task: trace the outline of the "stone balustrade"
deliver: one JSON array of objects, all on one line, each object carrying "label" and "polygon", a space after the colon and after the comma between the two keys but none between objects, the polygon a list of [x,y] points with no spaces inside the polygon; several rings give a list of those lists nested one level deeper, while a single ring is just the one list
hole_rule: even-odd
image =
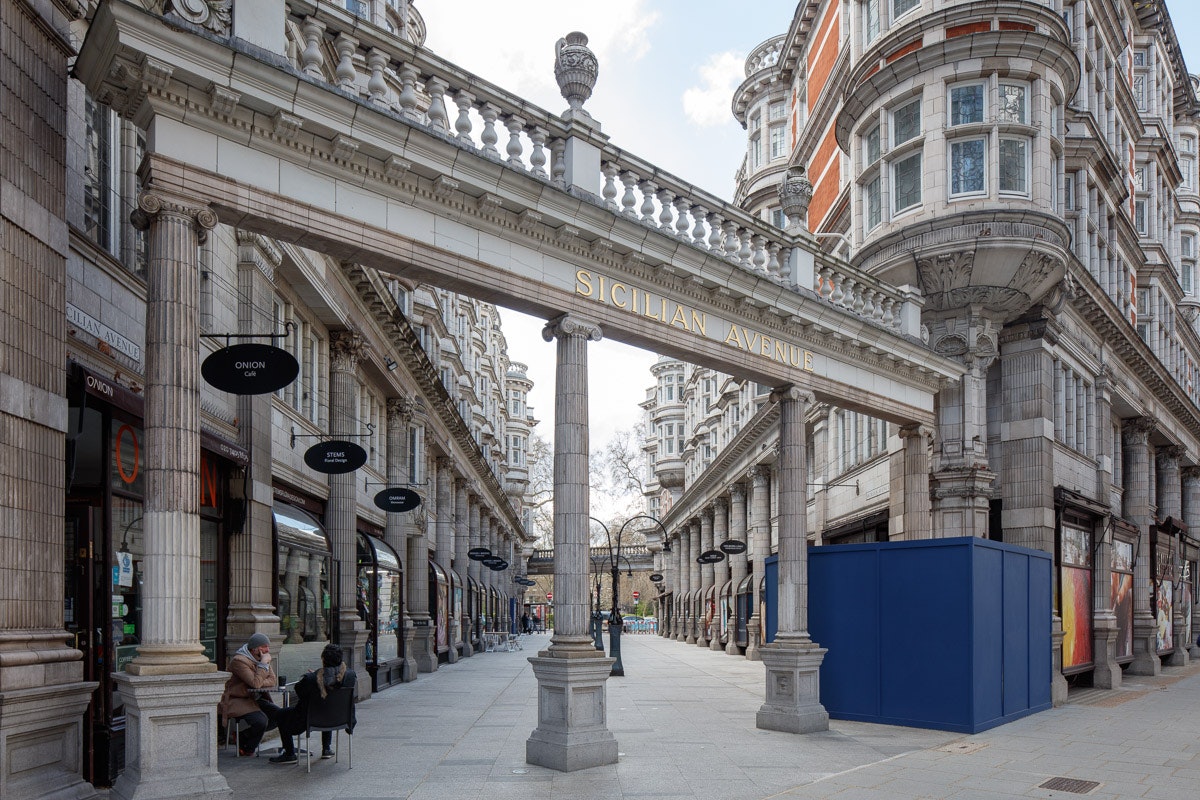
[{"label": "stone balustrade", "polygon": [[[810,237],[792,235],[612,144],[595,128],[573,124],[335,6],[304,0],[293,0],[288,4],[294,66],[312,79],[325,82],[398,115],[401,120],[458,143],[463,148],[608,207],[614,212],[791,290],[805,294],[895,332],[911,336],[919,336],[919,313],[900,313],[918,300],[915,292],[892,287],[821,251]],[[600,152],[600,168],[593,185],[568,185],[567,139],[581,139]],[[440,182],[448,191],[458,188],[451,179]],[[396,157],[396,168],[407,169],[403,160]],[[336,54],[336,64],[326,60],[330,53]]]}]

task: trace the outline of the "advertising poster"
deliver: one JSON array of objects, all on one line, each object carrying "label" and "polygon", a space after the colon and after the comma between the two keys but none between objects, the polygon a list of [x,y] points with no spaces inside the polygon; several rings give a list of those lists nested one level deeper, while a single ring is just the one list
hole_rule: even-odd
[{"label": "advertising poster", "polygon": [[436,635],[436,645],[439,650],[447,650],[449,646],[449,607],[448,586],[444,583],[439,583],[437,590],[437,612]]},{"label": "advertising poster", "polygon": [[1128,542],[1114,541],[1113,546],[1113,564],[1111,578],[1111,603],[1117,620],[1117,637],[1114,649],[1114,656],[1119,662],[1133,658],[1133,544]]},{"label": "advertising poster", "polygon": [[1064,671],[1089,665],[1093,662],[1091,535],[1087,529],[1064,525],[1061,534],[1061,566],[1060,573],[1061,613],[1064,636],[1062,648],[1062,667]]},{"label": "advertising poster", "polygon": [[1173,650],[1174,642],[1174,623],[1173,616],[1174,586],[1173,578],[1175,573],[1172,543],[1170,538],[1156,546],[1154,590],[1156,624],[1157,650],[1160,654]]}]

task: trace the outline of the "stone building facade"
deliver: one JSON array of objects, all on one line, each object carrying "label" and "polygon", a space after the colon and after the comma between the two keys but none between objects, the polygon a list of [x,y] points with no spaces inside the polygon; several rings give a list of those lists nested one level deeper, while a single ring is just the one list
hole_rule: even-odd
[{"label": "stone building facade", "polygon": [[[180,714],[213,731],[226,659],[254,632],[270,636],[280,674],[293,680],[317,663],[324,642],[339,642],[359,674],[361,697],[480,651],[483,632],[507,629],[523,588],[511,582],[530,539],[525,529],[527,468],[508,469],[537,422],[510,398],[533,387],[521,364],[512,363],[495,305],[232,225],[155,190],[138,176],[150,133],[97,98],[69,74],[98,3],[5,1],[3,68],[4,118],[3,226],[1,463],[7,492],[0,538],[6,552],[5,613],[0,628],[0,797],[94,797],[96,787],[113,786],[113,797],[154,790],[172,796],[194,781],[214,797],[228,791],[207,752],[213,735],[198,736],[202,767],[171,765],[129,730],[161,713]],[[296,359],[297,377],[275,392],[233,395],[200,381],[199,398],[184,397],[188,366],[241,341],[275,344]],[[424,21],[405,3],[356,4],[396,36],[423,41]],[[305,453],[331,439],[362,447],[366,463],[349,473],[316,471]],[[385,488],[409,490],[420,502],[414,510],[388,512],[375,498]],[[512,565],[505,572],[483,568],[466,553],[483,546]],[[190,308],[155,301],[181,283]],[[206,24],[186,16],[212,4],[166,4],[187,22]],[[181,448],[195,470],[174,471],[165,465]],[[178,431],[199,433],[199,448],[192,451]],[[145,565],[155,558],[167,566],[150,580]],[[304,47],[302,31],[290,30],[289,47]],[[155,643],[198,640],[190,649]],[[163,507],[163,488],[182,505]]]},{"label": "stone building facade", "polygon": [[[1092,0],[987,4],[917,0],[802,3],[786,30],[752,51],[732,109],[750,137],[736,198],[756,215],[814,238],[825,249],[891,284],[920,290],[922,335],[934,350],[960,363],[963,381],[938,393],[935,425],[896,425],[849,405],[816,403],[807,415],[809,539],[818,544],[955,536],[987,537],[1055,553],[1055,701],[1064,699],[1069,679],[1115,688],[1125,671],[1146,675],[1195,655],[1194,610],[1200,522],[1200,336],[1195,266],[1200,206],[1196,168],[1200,81],[1188,74],[1165,3]],[[777,413],[759,386],[674,360],[661,360],[645,403],[650,509],[671,533],[659,561],[665,574],[664,635],[754,657],[761,639],[761,560],[772,552],[777,515]],[[710,525],[749,543],[749,554],[729,558],[744,581],[687,567],[699,550],[710,549]],[[909,491],[902,476],[915,469],[929,473],[929,492]],[[834,294],[849,288],[834,278]]]}]

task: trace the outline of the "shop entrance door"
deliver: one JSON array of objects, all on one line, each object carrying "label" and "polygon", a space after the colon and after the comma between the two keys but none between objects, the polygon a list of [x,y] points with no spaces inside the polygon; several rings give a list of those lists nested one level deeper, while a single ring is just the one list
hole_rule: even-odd
[{"label": "shop entrance door", "polygon": [[73,637],[73,645],[83,653],[83,680],[100,682],[84,715],[82,773],[84,779],[94,784],[107,785],[107,756],[97,762],[97,742],[107,740],[103,697],[108,697],[106,672],[104,665],[103,631],[95,615],[97,578],[95,556],[104,552],[95,541],[95,532],[103,528],[97,524],[103,508],[83,503],[68,503],[66,510],[64,544],[64,620],[66,629]]}]

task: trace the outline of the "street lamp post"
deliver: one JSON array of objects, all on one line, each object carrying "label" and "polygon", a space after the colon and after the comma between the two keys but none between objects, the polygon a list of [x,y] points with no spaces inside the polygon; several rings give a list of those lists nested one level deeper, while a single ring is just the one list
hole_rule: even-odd
[{"label": "street lamp post", "polygon": [[597,574],[595,589],[595,598],[591,617],[593,634],[593,643],[595,648],[603,653],[604,649],[602,636],[601,609],[601,601],[600,597],[601,587],[600,576]]}]

